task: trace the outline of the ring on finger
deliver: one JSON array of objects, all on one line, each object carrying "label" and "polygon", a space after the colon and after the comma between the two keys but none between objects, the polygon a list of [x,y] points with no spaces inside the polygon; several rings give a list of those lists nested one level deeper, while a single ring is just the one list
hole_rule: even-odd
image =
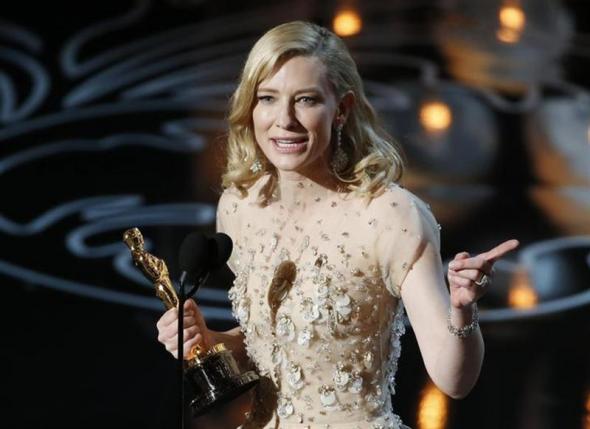
[{"label": "ring on finger", "polygon": [[481,278],[478,280],[474,281],[474,284],[478,286],[483,288],[483,287],[487,286],[488,282],[489,282],[489,278],[487,274],[482,274]]}]

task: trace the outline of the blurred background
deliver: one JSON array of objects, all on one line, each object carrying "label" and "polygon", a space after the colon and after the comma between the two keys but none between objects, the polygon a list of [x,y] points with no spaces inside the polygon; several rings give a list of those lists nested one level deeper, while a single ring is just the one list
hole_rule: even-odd
[{"label": "blurred background", "polygon": [[[301,18],[327,26],[343,37],[357,61],[369,97],[386,126],[404,148],[409,169],[402,183],[430,204],[442,227],[442,256],[445,261],[461,250],[477,253],[508,238],[520,238],[522,246],[498,265],[495,283],[481,303],[481,323],[486,341],[486,358],[479,383],[466,400],[450,400],[433,387],[426,374],[411,330],[404,336],[395,407],[405,423],[416,429],[509,428],[590,428],[590,20],[586,1],[530,0],[249,1],[199,0],[38,1],[20,0],[0,4],[0,283],[4,303],[1,348],[0,426],[8,428],[171,428],[176,422],[175,360],[156,342],[155,322],[164,309],[134,266],[120,236],[127,227],[141,227],[151,252],[166,260],[175,279],[178,275],[177,250],[185,235],[194,230],[213,232],[216,202],[219,197],[227,104],[248,50],[264,30],[283,22]],[[226,292],[230,284],[220,280],[199,291],[199,300],[212,329],[234,327]],[[214,414],[194,424],[201,429],[229,427],[224,414]]]}]

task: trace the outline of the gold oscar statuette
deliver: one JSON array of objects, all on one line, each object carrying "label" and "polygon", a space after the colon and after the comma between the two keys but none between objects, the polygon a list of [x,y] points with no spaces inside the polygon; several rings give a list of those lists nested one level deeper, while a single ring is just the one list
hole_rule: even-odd
[{"label": "gold oscar statuette", "polygon": [[[215,406],[226,402],[245,392],[258,383],[260,377],[253,371],[248,371],[241,373],[231,351],[227,350],[223,343],[213,345],[209,350],[203,350],[198,346],[194,346],[187,357],[184,374],[194,393],[194,397],[190,404],[195,417],[203,414]],[[133,228],[124,232],[123,240],[129,249],[135,264],[142,272],[147,279],[153,283],[157,295],[162,301],[166,309],[177,308],[179,303],[179,298],[170,279],[168,268],[164,261],[145,251],[143,236],[138,228]]]}]

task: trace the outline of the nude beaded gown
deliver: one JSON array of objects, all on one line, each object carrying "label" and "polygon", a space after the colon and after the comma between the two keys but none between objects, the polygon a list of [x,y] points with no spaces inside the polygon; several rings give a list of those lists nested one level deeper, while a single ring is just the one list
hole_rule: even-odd
[{"label": "nude beaded gown", "polygon": [[237,190],[225,190],[218,205],[218,229],[232,237],[235,246],[228,264],[237,276],[229,294],[234,314],[244,335],[247,353],[262,379],[254,395],[252,410],[241,428],[326,429],[404,428],[400,418],[393,413],[391,397],[395,392],[395,377],[400,351],[400,337],[404,334],[403,309],[400,292],[405,277],[429,239],[439,248],[439,228],[427,205],[408,191],[394,184],[372,200],[325,189],[310,181],[299,182],[293,186],[293,208],[285,207],[279,198],[261,206],[258,202],[260,191],[268,177],[263,177],[248,190],[248,195],[242,198]]}]

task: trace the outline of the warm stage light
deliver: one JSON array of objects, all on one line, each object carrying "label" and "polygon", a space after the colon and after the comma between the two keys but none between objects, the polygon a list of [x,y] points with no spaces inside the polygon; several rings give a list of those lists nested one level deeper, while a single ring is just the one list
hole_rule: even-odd
[{"label": "warm stage light", "polygon": [[498,29],[496,33],[497,38],[501,41],[507,43],[516,43],[520,40],[521,36],[521,33],[517,31],[507,28],[503,27],[499,29]]},{"label": "warm stage light", "polygon": [[587,394],[585,406],[585,415],[583,425],[583,429],[590,429],[590,389]]},{"label": "warm stage light", "polygon": [[418,429],[443,429],[447,427],[448,409],[448,397],[436,388],[433,384],[429,383],[423,390],[418,408],[418,417],[417,419]]},{"label": "warm stage light", "polygon": [[508,296],[508,303],[510,307],[520,309],[526,309],[535,307],[538,302],[538,296],[534,288],[530,285],[530,281],[527,274],[524,272],[517,272],[509,291]]},{"label": "warm stage light", "polygon": [[519,6],[513,5],[503,5],[500,10],[498,15],[499,19],[500,27],[495,34],[499,40],[506,43],[515,43],[519,41],[525,26],[526,20],[526,16],[523,10]]},{"label": "warm stage light", "polygon": [[502,7],[499,12],[499,20],[502,27],[513,30],[521,33],[524,28],[526,21],[526,17],[524,11],[520,7],[512,5],[512,6],[507,5]]},{"label": "warm stage light", "polygon": [[429,132],[440,132],[448,129],[452,122],[452,112],[450,108],[447,104],[440,101],[429,101],[424,103],[421,107],[419,115],[422,126]]},{"label": "warm stage light", "polygon": [[362,25],[362,20],[359,14],[356,10],[352,9],[343,9],[338,12],[335,17],[333,21],[333,29],[336,34],[343,37],[350,36],[357,34],[361,31]]}]

